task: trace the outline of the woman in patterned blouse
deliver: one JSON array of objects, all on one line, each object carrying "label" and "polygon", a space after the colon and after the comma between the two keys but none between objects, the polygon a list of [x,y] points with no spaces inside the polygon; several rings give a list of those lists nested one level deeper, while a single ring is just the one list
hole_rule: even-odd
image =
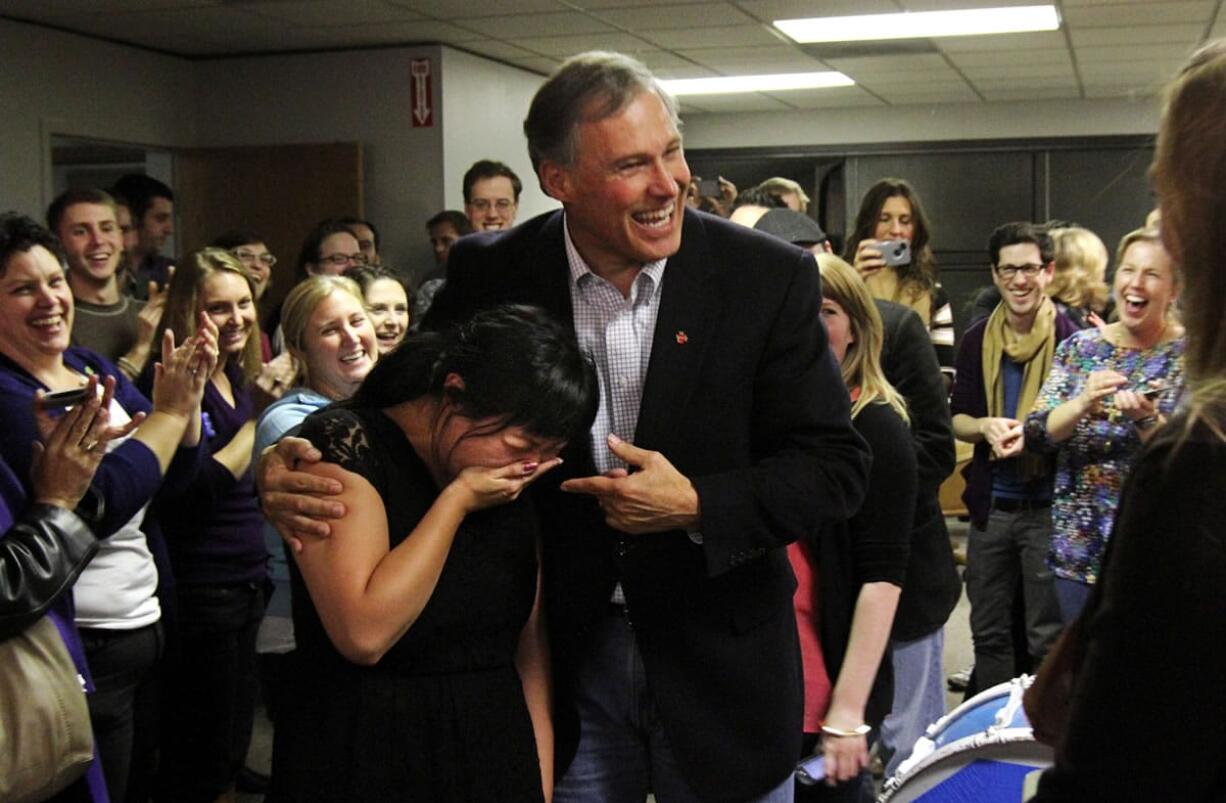
[{"label": "woman in patterned blouse", "polygon": [[1155,230],[1135,230],[1124,237],[1119,246],[1113,292],[1120,319],[1102,328],[1092,328],[1073,335],[1058,347],[1053,365],[1027,422],[1027,441],[1058,450],[1052,513],[1053,527],[1049,561],[1053,567],[1062,617],[1068,623],[1079,613],[1099,575],[1102,556],[1112,528],[1122,483],[1144,444],[1173,411],[1183,389],[1183,328],[1171,313],[1181,285],[1173,263]]}]

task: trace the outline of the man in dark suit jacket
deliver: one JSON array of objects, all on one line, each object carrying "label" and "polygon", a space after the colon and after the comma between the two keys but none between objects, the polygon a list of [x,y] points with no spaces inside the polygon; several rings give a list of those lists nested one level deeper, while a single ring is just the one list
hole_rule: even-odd
[{"label": "man in dark suit jacket", "polygon": [[[573,325],[601,372],[602,406],[615,409],[628,395],[634,408],[629,431],[615,410],[603,410],[588,442],[570,444],[564,465],[536,494],[545,531],[546,604],[555,659],[559,769],[571,764],[557,786],[555,800],[641,801],[651,788],[659,800],[790,800],[790,770],[798,756],[802,699],[792,595],[794,584],[784,546],[829,518],[847,518],[859,505],[868,460],[864,446],[849,425],[847,396],[820,323],[820,279],[811,255],[684,206],[689,178],[671,105],[642,66],[626,58],[591,53],[568,62],[539,91],[524,128],[542,186],[565,210],[533,219],[502,235],[464,238],[449,255],[449,280],[424,325],[437,326],[505,301],[538,304]],[[614,706],[628,699],[650,710],[644,721]],[[615,327],[632,320],[631,343],[612,344]],[[625,350],[637,353],[639,371],[621,368]]]},{"label": "man in dark suit jacket", "polygon": [[[589,439],[569,445],[562,468],[547,475],[534,491],[541,515],[546,606],[554,660],[557,802],[640,803],[651,790],[659,801],[792,801],[791,769],[799,756],[803,698],[787,543],[859,508],[870,456],[850,424],[848,398],[820,321],[820,276],[810,254],[711,216],[688,210],[682,200],[689,181],[673,104],[642,65],[623,56],[595,52],[569,60],[538,92],[524,127],[541,187],[565,207],[500,234],[477,234],[456,243],[449,256],[448,283],[436,299],[424,326],[441,327],[481,308],[509,302],[537,304],[571,325],[600,373],[601,408]],[[294,489],[263,474],[264,509],[320,510],[269,492]],[[289,516],[278,520],[291,529],[310,523]]]}]

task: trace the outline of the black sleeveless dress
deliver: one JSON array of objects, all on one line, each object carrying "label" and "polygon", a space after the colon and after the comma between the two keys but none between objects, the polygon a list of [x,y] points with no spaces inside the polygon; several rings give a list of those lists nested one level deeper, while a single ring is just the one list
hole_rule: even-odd
[{"label": "black sleeveless dress", "polygon": [[[541,801],[542,795],[534,735],[514,661],[519,635],[531,611],[535,593],[537,525],[530,506],[522,501],[469,515],[458,532],[434,592],[416,622],[374,667],[352,664],[336,651],[326,634],[296,565],[291,562],[293,614],[297,643],[293,709],[275,727],[271,801],[431,801]],[[391,549],[404,540],[434,502],[439,489],[398,426],[378,410],[325,409],[308,417],[300,431],[331,461],[370,480],[386,506]]]}]

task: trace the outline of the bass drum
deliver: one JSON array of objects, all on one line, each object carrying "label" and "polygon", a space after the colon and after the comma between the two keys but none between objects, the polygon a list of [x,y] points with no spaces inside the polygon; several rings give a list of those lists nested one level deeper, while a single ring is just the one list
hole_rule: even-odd
[{"label": "bass drum", "polygon": [[901,803],[905,801],[922,801],[926,803],[1021,803],[1036,794],[1039,775],[1053,762],[1051,748],[1036,742],[1022,707],[1022,695],[1032,682],[1031,676],[1023,676],[984,691],[964,703],[929,727],[925,735],[917,741],[910,757],[900,765],[898,772],[883,787],[878,803]]}]

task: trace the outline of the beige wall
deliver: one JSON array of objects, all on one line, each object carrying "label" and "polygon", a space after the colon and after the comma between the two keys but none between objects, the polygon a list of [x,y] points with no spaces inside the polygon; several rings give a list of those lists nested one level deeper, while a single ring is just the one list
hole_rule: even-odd
[{"label": "beige wall", "polygon": [[443,85],[445,150],[444,148],[445,201],[448,208],[462,209],[462,176],[472,163],[483,158],[496,159],[509,165],[521,179],[523,186],[518,215],[520,221],[546,210],[556,208],[558,204],[542,193],[532,170],[522,126],[532,97],[544,79],[537,74],[506,66],[456,50],[443,48],[443,63],[446,79]]},{"label": "beige wall", "polygon": [[195,70],[190,62],[0,18],[0,174],[0,210],[14,209],[40,218],[50,200],[49,135],[62,134],[128,143],[174,147],[190,145],[196,141],[194,94]]},{"label": "beige wall", "polygon": [[383,236],[382,253],[389,264],[401,270],[415,270],[430,258],[422,223],[440,204],[443,178],[442,137],[437,110],[433,128],[412,127],[410,59],[431,58],[435,98],[440,97],[438,71],[440,47],[424,47],[234,59],[196,63],[198,90],[196,101],[199,145],[226,146],[358,141],[363,147],[366,215],[379,226]]}]

